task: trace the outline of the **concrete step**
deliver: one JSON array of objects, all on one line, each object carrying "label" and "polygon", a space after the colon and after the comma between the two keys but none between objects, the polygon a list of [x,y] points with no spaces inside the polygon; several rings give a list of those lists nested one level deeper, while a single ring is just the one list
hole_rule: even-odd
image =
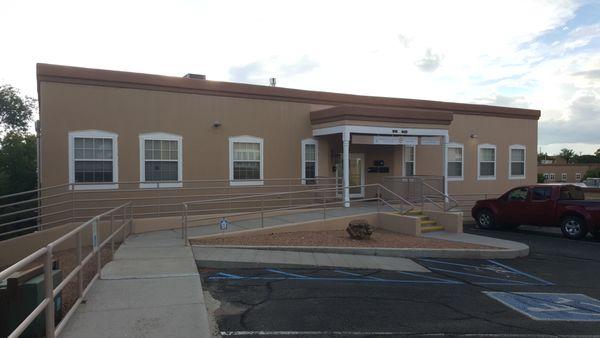
[{"label": "concrete step", "polygon": [[419,210],[413,210],[406,212],[405,215],[414,216],[418,216],[423,215],[423,212]]},{"label": "concrete step", "polygon": [[427,226],[421,227],[421,233],[426,233],[438,231],[443,231],[444,229],[444,227],[442,226],[435,225],[433,226]]},{"label": "concrete step", "polygon": [[432,220],[422,220],[419,222],[421,226],[429,226],[436,225],[437,223],[436,221]]}]

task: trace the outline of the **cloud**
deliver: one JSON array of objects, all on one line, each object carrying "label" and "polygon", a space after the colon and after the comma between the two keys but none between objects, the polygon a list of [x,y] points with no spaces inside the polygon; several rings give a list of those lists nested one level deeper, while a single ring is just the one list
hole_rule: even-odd
[{"label": "cloud", "polygon": [[521,108],[529,108],[530,104],[524,96],[506,96],[497,94],[491,97],[479,98],[474,101],[476,102],[489,105],[508,107]]},{"label": "cloud", "polygon": [[404,48],[408,48],[410,44],[410,39],[406,36],[402,34],[398,34],[397,36],[398,40],[400,43]]},{"label": "cloud", "polygon": [[575,143],[592,144],[596,145],[600,144],[600,97],[592,93],[590,93],[574,100],[571,105],[569,111],[569,117],[567,120],[555,119],[557,120],[540,121],[539,125],[540,145],[559,143]]},{"label": "cloud", "polygon": [[416,62],[417,67],[421,70],[425,72],[432,72],[436,70],[440,65],[442,58],[442,56],[438,54],[434,54],[431,50],[431,48],[428,48],[425,53],[425,56]]},{"label": "cloud", "polygon": [[285,77],[289,77],[294,76],[308,72],[313,70],[318,67],[318,64],[310,59],[309,57],[305,55],[301,59],[294,63],[287,65],[282,65],[280,68],[280,74]]},{"label": "cloud", "polygon": [[235,66],[230,68],[229,72],[231,81],[235,82],[248,83],[257,83],[258,79],[264,76],[264,65],[260,62],[253,62],[248,64],[240,66]]},{"label": "cloud", "polygon": [[573,75],[577,76],[581,76],[585,77],[589,79],[600,79],[600,69],[595,69],[591,70],[583,71],[573,73]]}]

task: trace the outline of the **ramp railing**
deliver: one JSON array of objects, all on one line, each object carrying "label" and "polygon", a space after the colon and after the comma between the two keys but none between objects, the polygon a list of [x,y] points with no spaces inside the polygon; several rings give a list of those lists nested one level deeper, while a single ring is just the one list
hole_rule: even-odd
[{"label": "ramp railing", "polygon": [[[26,330],[41,313],[45,312],[45,337],[52,338],[60,334],[94,283],[101,276],[102,258],[102,248],[110,246],[111,252],[111,259],[114,252],[116,237],[121,232],[121,242],[132,232],[132,214],[131,203],[128,202],[110,210],[95,216],[59,238],[22,259],[6,269],[0,272],[0,280],[8,279],[14,274],[41,260],[43,265],[44,288],[45,292],[44,298],[34,309],[8,336],[9,338],[18,337]],[[69,240],[76,238],[76,260],[77,264],[58,285],[54,287],[53,258],[53,253]],[[72,282],[77,281],[77,297],[75,301],[58,325],[55,324],[55,299],[67,286],[73,287]],[[87,264],[92,264],[95,257],[97,265],[93,277],[85,287],[84,285],[84,269]],[[91,236],[92,249],[84,258],[83,254],[84,244],[84,233]],[[107,233],[106,238],[99,242],[102,232]]]},{"label": "ramp railing", "polygon": [[[226,216],[230,218],[242,218],[254,215],[258,216],[259,225],[262,229],[265,224],[265,214],[288,211],[301,210],[312,210],[322,212],[322,220],[327,218],[327,208],[344,206],[346,202],[340,199],[340,191],[338,187],[288,192],[263,194],[207,200],[183,202],[183,211],[181,223],[182,238],[188,246],[188,228],[210,220],[220,220]],[[375,202],[378,212],[384,206],[396,212],[405,213],[415,208],[414,204],[381,184],[351,185],[350,190],[359,190],[363,192],[363,197],[352,199],[350,203],[354,205],[363,202]],[[214,210],[213,205],[230,205],[228,214],[223,212],[206,215],[204,207]],[[297,201],[294,205],[285,206],[288,200]],[[239,205],[245,205],[238,212]],[[201,215],[196,217],[193,215]]]}]

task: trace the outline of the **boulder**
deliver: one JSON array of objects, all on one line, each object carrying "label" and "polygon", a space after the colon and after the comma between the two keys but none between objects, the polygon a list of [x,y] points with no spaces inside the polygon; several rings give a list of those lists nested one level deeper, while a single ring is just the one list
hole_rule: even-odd
[{"label": "boulder", "polygon": [[369,239],[373,231],[373,227],[365,220],[363,219],[351,220],[346,230],[352,239],[356,239],[360,240]]}]

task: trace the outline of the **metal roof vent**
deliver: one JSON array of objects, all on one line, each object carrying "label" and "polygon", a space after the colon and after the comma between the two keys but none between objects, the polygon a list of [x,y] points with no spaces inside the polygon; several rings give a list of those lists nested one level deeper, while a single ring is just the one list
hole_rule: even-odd
[{"label": "metal roof vent", "polygon": [[184,78],[197,79],[202,80],[206,80],[206,76],[202,74],[197,74],[189,73],[185,75],[184,74]]}]

